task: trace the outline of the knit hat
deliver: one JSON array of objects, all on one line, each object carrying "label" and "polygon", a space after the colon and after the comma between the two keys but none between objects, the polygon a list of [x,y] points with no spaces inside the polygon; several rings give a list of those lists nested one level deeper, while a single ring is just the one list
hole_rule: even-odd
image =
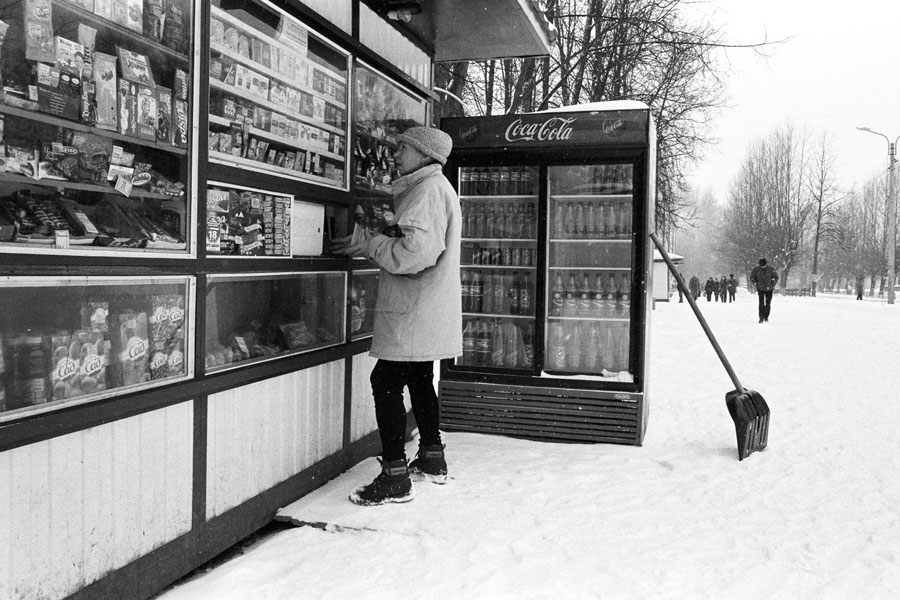
[{"label": "knit hat", "polygon": [[402,134],[398,136],[398,142],[405,142],[418,150],[427,156],[437,160],[440,164],[444,165],[452,149],[452,140],[450,136],[443,131],[433,128],[415,126],[408,129]]}]

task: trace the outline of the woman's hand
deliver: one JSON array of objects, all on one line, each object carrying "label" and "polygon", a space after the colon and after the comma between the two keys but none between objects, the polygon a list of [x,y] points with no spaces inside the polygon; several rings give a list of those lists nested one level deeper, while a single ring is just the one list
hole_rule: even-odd
[{"label": "woman's hand", "polygon": [[353,241],[353,236],[345,236],[347,237],[338,238],[331,240],[331,249],[332,253],[347,256],[367,258],[366,250],[368,241],[364,239],[355,243]]}]

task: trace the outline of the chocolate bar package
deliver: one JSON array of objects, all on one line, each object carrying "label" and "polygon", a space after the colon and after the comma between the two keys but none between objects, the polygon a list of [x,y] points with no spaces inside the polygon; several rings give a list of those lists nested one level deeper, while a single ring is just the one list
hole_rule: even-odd
[{"label": "chocolate bar package", "polygon": [[147,56],[119,46],[117,47],[121,76],[125,79],[136,83],[140,83],[151,87],[155,87],[155,82],[152,70]]},{"label": "chocolate bar package", "polygon": [[25,17],[25,59],[48,63],[55,63],[55,50],[52,23],[52,5],[51,0],[25,0],[24,19]]},{"label": "chocolate bar package", "polygon": [[158,120],[157,97],[155,89],[144,85],[137,85],[137,98],[136,102],[138,111],[137,130],[138,137],[148,140],[157,140],[157,133],[156,129]]},{"label": "chocolate bar package", "polygon": [[173,137],[172,142],[175,147],[187,148],[188,138],[188,104],[186,100],[174,99],[172,105],[172,117]]},{"label": "chocolate bar package", "polygon": [[103,129],[114,131],[118,130],[118,115],[116,61],[114,56],[98,52],[94,54],[94,62],[92,72],[92,80],[95,88],[96,110],[96,126]]},{"label": "chocolate bar package", "polygon": [[138,126],[137,93],[138,85],[125,79],[118,80],[118,113],[119,133],[126,135],[138,137]]}]

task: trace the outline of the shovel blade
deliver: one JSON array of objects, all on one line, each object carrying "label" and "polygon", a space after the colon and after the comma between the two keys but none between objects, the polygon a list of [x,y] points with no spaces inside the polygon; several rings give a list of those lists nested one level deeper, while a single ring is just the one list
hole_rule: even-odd
[{"label": "shovel blade", "polygon": [[770,411],[765,399],[756,391],[743,389],[745,390],[734,390],[726,394],[726,406],[735,425],[739,460],[743,460],[755,451],[764,449],[767,445]]}]

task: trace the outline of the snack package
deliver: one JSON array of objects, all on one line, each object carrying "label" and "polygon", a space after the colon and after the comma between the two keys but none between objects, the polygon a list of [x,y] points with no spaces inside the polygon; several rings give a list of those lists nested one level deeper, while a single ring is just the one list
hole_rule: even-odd
[{"label": "snack package", "polygon": [[119,62],[119,66],[122,78],[135,83],[140,83],[151,87],[155,87],[155,82],[150,64],[148,58],[144,55],[119,46],[117,46]]},{"label": "snack package", "polygon": [[107,386],[107,377],[106,372],[110,357],[110,343],[103,332],[95,331],[87,333],[87,341],[83,341],[80,350],[80,389],[83,394],[89,394],[105,390]]},{"label": "snack package", "polygon": [[138,137],[137,119],[138,115],[137,106],[137,84],[121,78],[118,82],[118,120],[119,126],[118,130],[120,134]]},{"label": "snack package", "polygon": [[21,144],[13,144],[11,143],[6,145],[6,172],[24,175],[31,178],[36,178],[38,170],[38,151],[36,147]]},{"label": "snack package", "polygon": [[166,350],[165,344],[161,343],[154,343],[150,354],[149,365],[150,379],[153,380],[163,379],[168,377],[168,364],[169,356]]},{"label": "snack package", "polygon": [[108,332],[108,323],[109,309],[108,302],[102,301],[89,301],[82,303],[80,312],[81,318],[81,328],[87,331]]},{"label": "snack package", "polygon": [[45,179],[66,180],[65,176],[57,167],[58,163],[67,157],[61,145],[50,142],[42,142],[41,145],[40,159],[38,164],[37,179]]},{"label": "snack package", "polygon": [[120,383],[124,386],[141,383],[150,379],[149,366],[149,358],[150,350],[148,336],[148,321],[146,313],[140,312],[128,311],[115,315],[112,321],[114,325],[112,349],[117,361],[116,365]]},{"label": "snack package", "polygon": [[176,69],[174,78],[173,93],[175,98],[181,100],[188,100],[189,90],[189,81],[187,72],[180,69]]},{"label": "snack package", "polygon": [[188,25],[183,0],[166,0],[166,11],[163,32],[163,44],[175,51],[181,53],[187,52],[188,38]]},{"label": "snack package", "polygon": [[50,336],[52,357],[51,361],[52,369],[50,378],[52,400],[61,400],[81,395],[80,386],[76,395],[76,387],[80,382],[80,376],[76,379],[81,365],[80,360],[81,342],[77,340],[73,342],[70,334]]},{"label": "snack package", "polygon": [[52,5],[51,0],[25,0],[25,25],[24,29],[26,46],[25,59],[48,63],[55,63],[55,50],[52,25]]},{"label": "snack package", "polygon": [[83,67],[81,71],[81,77],[83,81],[91,76],[93,65],[93,58],[95,50],[97,30],[87,24],[80,23],[78,26],[78,43],[83,47]]},{"label": "snack package", "polygon": [[152,88],[144,85],[137,85],[137,92],[136,105],[138,110],[137,125],[137,133],[139,138],[150,140],[156,140],[157,136],[158,108],[156,91]]},{"label": "snack package", "polygon": [[188,105],[186,100],[174,99],[172,106],[172,119],[173,135],[172,144],[177,147],[186,148],[188,143]]},{"label": "snack package", "polygon": [[111,14],[110,18],[113,22],[126,27],[128,20],[127,14],[128,10],[127,0],[111,0]]},{"label": "snack package", "polygon": [[118,117],[116,60],[114,56],[97,52],[94,56],[94,62],[92,72],[92,81],[95,88],[96,110],[96,127],[113,131],[118,130]]},{"label": "snack package", "polygon": [[172,143],[172,129],[171,125],[172,111],[172,93],[171,89],[161,86],[157,86],[156,90],[157,98],[157,114],[156,139],[161,142],[168,143]]},{"label": "snack package", "polygon": [[98,16],[108,20],[112,20],[112,0],[94,0],[94,4],[93,11]]},{"label": "snack package", "polygon": [[130,29],[139,33],[143,33],[143,0],[126,0],[126,11],[125,26]]},{"label": "snack package", "polygon": [[59,144],[60,160],[52,165],[71,182],[106,183],[112,144],[108,138],[93,134],[67,130],[63,130],[60,140],[54,144]]}]

